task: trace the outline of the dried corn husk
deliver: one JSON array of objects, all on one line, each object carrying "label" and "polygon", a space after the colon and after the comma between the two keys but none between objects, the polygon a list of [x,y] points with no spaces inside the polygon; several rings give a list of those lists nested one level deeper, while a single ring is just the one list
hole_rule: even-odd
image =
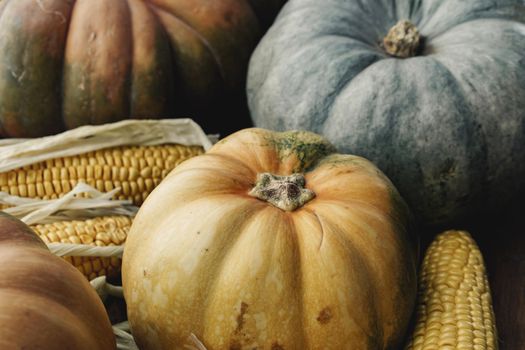
[{"label": "dried corn husk", "polygon": [[115,199],[129,199],[139,207],[149,194],[172,169],[185,160],[203,153],[212,143],[197,125],[189,119],[172,119],[170,120],[130,120],[98,126],[85,126],[56,135],[35,139],[8,141],[5,146],[0,146],[0,191],[15,196],[44,199],[54,199],[62,196],[80,182],[86,183],[100,191],[109,192],[116,188],[121,189]]},{"label": "dried corn husk", "polygon": [[41,239],[45,242],[52,253],[63,258],[74,266],[90,280],[100,275],[114,275],[120,272],[121,259],[123,251],[123,245],[135,214],[139,209],[128,201],[111,199],[120,189],[116,189],[110,193],[103,193],[81,182],[71,191],[60,198],[49,200],[42,200],[30,198],[23,198],[4,194],[0,196],[0,203],[10,203],[11,207],[4,209],[4,211],[20,219],[30,226]]},{"label": "dried corn husk", "polygon": [[[52,136],[33,139],[9,139],[0,141],[0,188],[14,188],[11,192],[0,192],[0,208],[30,225],[48,245],[51,251],[69,261],[90,279],[114,271],[119,271],[125,237],[140,203],[177,162],[173,160],[166,169],[150,156],[159,153],[161,162],[170,161],[167,156],[176,151],[181,157],[180,161],[195,155],[210,147],[212,143],[199,126],[190,119],[170,119],[166,120],[128,120],[97,126],[85,126]],[[137,171],[139,195],[125,193],[135,184],[119,180],[110,183],[101,178],[105,173],[121,175],[126,172],[128,165],[140,167]],[[48,172],[53,178],[46,184],[59,189],[56,194],[31,198],[30,192],[35,192],[35,174],[38,170],[40,178]],[[94,181],[91,185],[68,178],[72,171],[77,173],[84,166],[91,167],[94,163],[103,164],[98,171],[95,165],[90,178]],[[127,159],[126,152],[133,153],[133,158]],[[31,180],[31,189],[26,181]],[[102,230],[95,234],[94,229]]]},{"label": "dried corn husk", "polygon": [[51,159],[77,155],[106,148],[128,145],[157,145],[166,144],[199,145],[206,150],[210,148],[212,143],[199,126],[190,119],[162,119],[160,120],[126,120],[114,123],[94,126],[88,125],[64,132],[56,135],[32,139],[5,139],[0,144],[0,172],[4,172],[39,162]]}]

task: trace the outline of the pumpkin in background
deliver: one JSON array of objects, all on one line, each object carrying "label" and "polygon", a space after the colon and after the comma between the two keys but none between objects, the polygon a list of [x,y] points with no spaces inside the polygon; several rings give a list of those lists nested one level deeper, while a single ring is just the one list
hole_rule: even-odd
[{"label": "pumpkin in background", "polygon": [[3,0],[0,5],[0,136],[23,137],[44,136],[86,124],[101,124],[128,118],[151,118],[177,116],[189,116],[211,131],[226,123],[236,123],[225,115],[219,120],[204,114],[225,99],[231,103],[233,97],[242,94],[249,57],[257,42],[281,6],[284,0],[99,0]]},{"label": "pumpkin in background", "polygon": [[418,217],[428,224],[445,224],[505,204],[525,187],[525,26],[525,6],[517,0],[477,0],[469,1],[447,0],[380,0],[358,1],[330,0],[291,0],[286,5],[255,51],[250,62],[247,90],[250,109],[256,126],[277,130],[304,129],[322,134],[341,151],[361,155],[371,160],[391,179]]},{"label": "pumpkin in background", "polygon": [[107,350],[116,348],[115,337],[103,304],[95,291],[82,274],[64,260],[52,254],[41,240],[24,223],[0,211],[0,263],[3,267],[0,277],[0,349],[50,349]]},{"label": "pumpkin in background", "polygon": [[130,324],[140,349],[180,349],[191,344],[192,334],[208,349],[390,349],[399,344],[413,309],[416,290],[416,255],[407,206],[387,178],[373,165],[363,158],[335,153],[331,145],[316,134],[296,131],[276,133],[261,129],[246,129],[225,138],[203,155],[187,160],[176,169],[152,192],[138,212],[127,239],[123,260],[123,284]]}]

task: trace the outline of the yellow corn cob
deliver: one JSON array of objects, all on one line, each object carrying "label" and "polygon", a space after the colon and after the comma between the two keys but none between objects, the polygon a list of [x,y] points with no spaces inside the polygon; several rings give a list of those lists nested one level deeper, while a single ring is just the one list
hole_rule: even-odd
[{"label": "yellow corn cob", "polygon": [[[83,244],[95,246],[107,246],[122,245],[125,241],[133,220],[127,216],[106,216],[83,220],[61,221],[48,224],[44,224],[32,225],[31,227],[45,243],[64,243]],[[90,280],[96,277],[103,275],[111,276],[120,271],[121,259],[114,257],[109,258],[97,257],[86,257],[68,256],[63,258],[72,264]]]},{"label": "yellow corn cob", "polygon": [[185,160],[204,152],[201,146],[166,145],[158,146],[125,146],[110,148],[73,156],[53,159],[29,165],[22,168],[0,173],[0,190],[15,196],[45,199],[54,199],[68,192],[80,181],[84,182],[103,192],[107,192],[117,187],[122,189],[116,199],[131,199],[135,205],[140,206],[147,196],[173,168]]},{"label": "yellow corn cob", "polygon": [[426,252],[419,276],[419,289],[416,314],[415,329],[408,342],[406,349],[411,350],[429,350],[433,349],[448,350],[498,349],[495,320],[488,281],[481,252],[468,232],[462,231],[446,231],[437,236]]}]

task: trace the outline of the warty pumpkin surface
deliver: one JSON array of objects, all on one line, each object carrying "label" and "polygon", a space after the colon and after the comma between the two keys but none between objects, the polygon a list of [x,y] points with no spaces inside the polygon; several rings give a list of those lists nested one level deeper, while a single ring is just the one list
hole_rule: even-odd
[{"label": "warty pumpkin surface", "polygon": [[140,209],[130,229],[123,257],[123,286],[128,309],[128,316],[135,339],[141,349],[182,349],[189,345],[193,333],[208,349],[389,349],[399,345],[413,309],[416,292],[416,255],[408,208],[391,183],[376,167],[364,158],[336,153],[332,145],[316,134],[297,131],[277,133],[261,129],[245,129],[220,141],[205,154],[188,160],[175,169],[150,195]]},{"label": "warty pumpkin surface", "polygon": [[372,161],[391,179],[418,217],[428,224],[444,224],[499,207],[525,188],[525,8],[522,0],[395,0],[344,1],[291,0],[285,6],[255,51],[250,61],[247,89],[250,108],[255,126],[278,130],[305,129],[322,134],[342,151],[363,156]]},{"label": "warty pumpkin surface", "polygon": [[283,0],[84,0],[5,0],[0,3],[0,113],[0,136],[23,137],[43,136],[87,124],[102,124],[129,118],[147,118],[191,116],[200,124],[217,126],[225,121],[202,115],[204,106],[219,104],[220,100],[234,96],[243,91],[248,59],[257,42],[283,3]]},{"label": "warty pumpkin surface", "polygon": [[58,350],[68,349],[89,350],[107,350],[116,349],[116,342],[109,319],[101,300],[84,276],[71,265],[62,259],[53,255],[31,229],[19,220],[0,211],[0,263],[2,270],[0,277],[0,349],[35,349]]}]

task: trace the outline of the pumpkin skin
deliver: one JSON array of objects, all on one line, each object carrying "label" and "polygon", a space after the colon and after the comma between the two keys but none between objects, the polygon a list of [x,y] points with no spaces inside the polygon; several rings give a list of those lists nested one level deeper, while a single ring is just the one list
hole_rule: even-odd
[{"label": "pumpkin skin", "polygon": [[56,349],[103,350],[116,349],[116,343],[110,322],[100,298],[82,274],[64,260],[52,254],[34,232],[22,222],[0,211],[0,263],[3,267],[0,279],[0,349]]},{"label": "pumpkin skin", "polygon": [[189,116],[212,130],[227,121],[201,114],[216,107],[224,98],[229,101],[243,92],[248,59],[256,44],[284,1],[280,0],[215,0],[41,0],[5,0],[0,3],[0,121],[0,136],[23,137],[45,136],[86,124],[102,124],[129,118],[148,118]]},{"label": "pumpkin skin", "polygon": [[[506,0],[502,1],[484,0],[469,1],[403,0],[341,1],[291,0],[284,8],[255,51],[250,61],[247,88],[249,106],[255,126],[278,130],[305,129],[322,134],[341,151],[361,155],[374,162],[393,182],[421,221],[429,225],[447,224],[497,208],[525,188],[525,27],[525,9],[522,1]],[[418,28],[425,41],[417,56],[404,59],[389,56],[379,44],[393,25],[401,19],[408,19]]]},{"label": "pumpkin skin", "polygon": [[[205,154],[186,161],[171,173],[151,194],[140,209],[129,233],[124,252],[122,274],[129,321],[137,344],[142,349],[182,349],[191,344],[189,336],[193,334],[209,349],[379,349],[394,348],[402,338],[413,308],[416,291],[416,256],[407,206],[389,181],[373,164],[359,157],[334,153],[333,146],[316,134],[305,132],[276,133],[261,129],[244,129],[220,141]],[[315,197],[293,211],[283,210],[265,201],[249,195],[260,174],[266,172],[283,176],[304,172],[307,190],[315,191]]]}]

